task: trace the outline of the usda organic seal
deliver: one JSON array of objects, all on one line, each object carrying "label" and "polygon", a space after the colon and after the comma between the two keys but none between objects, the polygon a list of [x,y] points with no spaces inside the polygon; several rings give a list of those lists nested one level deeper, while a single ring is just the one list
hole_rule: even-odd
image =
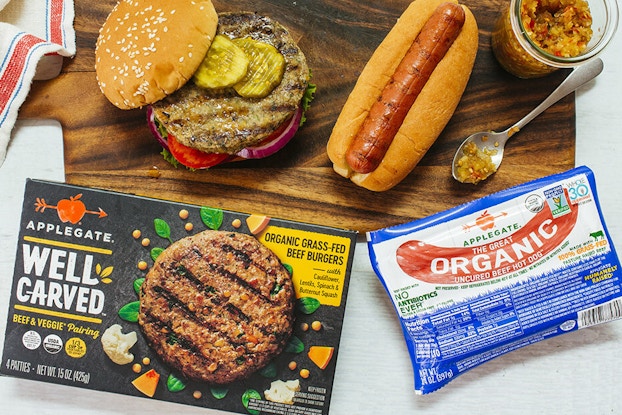
[{"label": "usda organic seal", "polygon": [[51,335],[46,336],[43,342],[43,347],[48,353],[52,354],[56,354],[62,350],[63,344],[62,340],[59,336],[54,334],[49,334]]}]

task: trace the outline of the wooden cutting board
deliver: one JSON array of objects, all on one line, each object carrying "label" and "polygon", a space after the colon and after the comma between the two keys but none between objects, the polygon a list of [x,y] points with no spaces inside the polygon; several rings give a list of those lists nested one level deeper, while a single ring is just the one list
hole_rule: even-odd
[{"label": "wooden cutting board", "polygon": [[213,1],[218,12],[250,10],[272,16],[289,28],[307,57],[317,89],[316,97],[307,115],[308,121],[286,148],[270,158],[258,161],[246,161],[195,172],[174,168],[163,160],[146,124],[144,110],[121,111],[107,101],[98,89],[94,71],[94,47],[99,29],[117,0],[75,0],[76,58],[66,60],[62,74],[54,80],[34,83],[30,95],[20,111],[20,118],[53,118],[59,120],[64,130],[66,179],[68,183],[271,216],[356,230],[363,232],[420,218],[525,181],[574,168],[575,142],[575,117],[574,96],[570,95],[551,108],[516,135],[510,143],[501,170],[487,181],[477,186],[461,184],[451,178],[450,167],[455,149],[467,135],[480,130],[504,129],[527,113],[549,94],[568,73],[561,71],[548,77],[534,80],[519,80],[501,70],[490,51],[490,31],[500,12],[501,2],[490,0],[463,0],[471,8],[479,24],[480,46],[472,76],[455,115],[432,148],[407,179],[390,191],[375,193],[358,187],[334,173],[325,151],[325,145],[342,106],[366,62],[408,4],[408,0],[377,1],[326,0]]}]

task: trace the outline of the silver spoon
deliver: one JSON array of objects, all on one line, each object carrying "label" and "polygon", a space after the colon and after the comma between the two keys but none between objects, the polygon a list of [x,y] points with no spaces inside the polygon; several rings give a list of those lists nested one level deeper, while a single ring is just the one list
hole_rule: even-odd
[{"label": "silver spoon", "polygon": [[[545,100],[522,119],[501,133],[492,131],[474,133],[465,139],[456,152],[452,164],[452,175],[456,180],[467,183],[477,183],[495,172],[501,163],[503,157],[504,147],[508,139],[523,128],[527,124],[555,103],[591,80],[601,73],[603,69],[603,61],[598,58],[574,68],[566,78]],[[473,178],[461,179],[458,174],[459,162],[465,155],[464,150],[466,145],[472,141],[478,149],[477,154],[485,159],[489,156],[493,165],[480,175]]]}]

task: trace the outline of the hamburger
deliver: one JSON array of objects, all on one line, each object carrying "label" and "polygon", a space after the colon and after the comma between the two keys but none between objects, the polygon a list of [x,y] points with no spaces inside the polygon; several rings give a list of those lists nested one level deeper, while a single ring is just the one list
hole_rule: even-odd
[{"label": "hamburger", "polygon": [[217,13],[210,0],[181,1],[153,0],[121,0],[113,9],[101,28],[95,48],[97,81],[102,92],[112,104],[122,109],[146,108],[148,123],[153,134],[163,147],[163,154],[170,162],[195,169],[208,168],[225,162],[268,157],[286,145],[305,121],[304,113],[308,108],[315,90],[305,56],[287,29],[273,18],[251,12]]},{"label": "hamburger", "polygon": [[188,379],[215,384],[225,384],[244,379],[265,366],[284,349],[292,333],[294,321],[294,289],[290,275],[274,253],[252,236],[235,232],[207,230],[174,242],[161,253],[146,276],[140,292],[139,325],[148,343],[161,359]]}]

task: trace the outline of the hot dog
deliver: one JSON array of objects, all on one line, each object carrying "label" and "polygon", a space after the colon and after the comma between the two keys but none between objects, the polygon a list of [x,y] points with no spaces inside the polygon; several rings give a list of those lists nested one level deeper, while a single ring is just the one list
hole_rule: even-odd
[{"label": "hot dog", "polygon": [[475,19],[469,9],[455,0],[415,0],[408,7],[369,60],[347,100],[329,138],[327,152],[335,171],[358,185],[373,191],[382,191],[390,189],[406,177],[437,138],[455,111],[470,77],[478,46],[478,29]]},{"label": "hot dog", "polygon": [[403,121],[431,74],[459,34],[465,19],[464,9],[456,3],[444,3],[438,6],[404,56],[390,80],[383,90],[380,99],[374,102],[362,126],[350,144],[346,157],[347,164],[357,173],[369,173],[377,168]]}]

